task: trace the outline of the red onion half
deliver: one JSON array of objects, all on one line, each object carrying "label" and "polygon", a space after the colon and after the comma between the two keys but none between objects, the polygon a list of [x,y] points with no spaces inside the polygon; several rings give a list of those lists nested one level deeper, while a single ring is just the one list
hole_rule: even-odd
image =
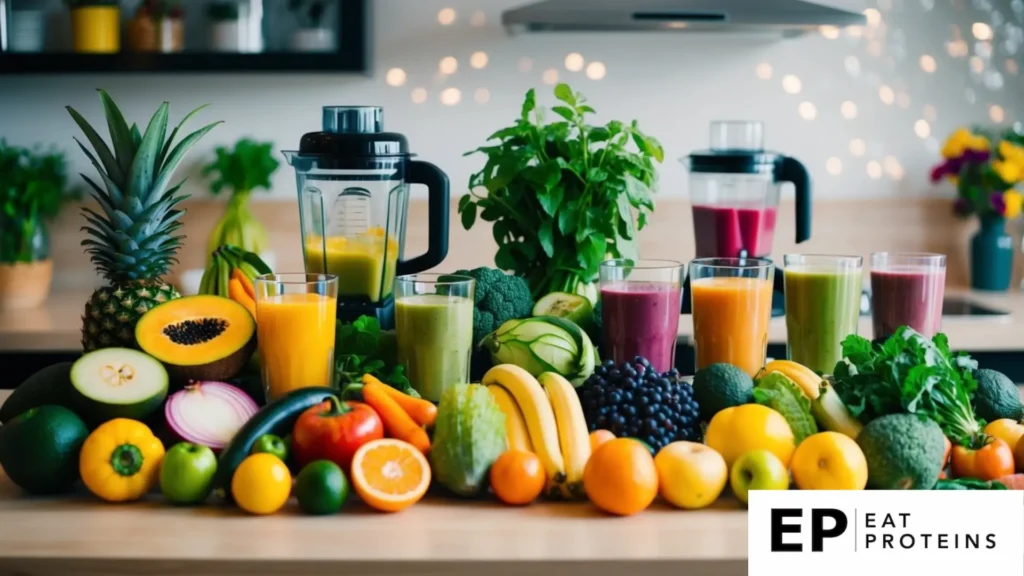
[{"label": "red onion half", "polygon": [[257,405],[247,394],[237,387],[222,382],[195,382],[170,396],[165,404],[165,416],[169,429],[184,441],[209,447],[214,450],[223,449],[233,438],[239,430],[259,409]]}]

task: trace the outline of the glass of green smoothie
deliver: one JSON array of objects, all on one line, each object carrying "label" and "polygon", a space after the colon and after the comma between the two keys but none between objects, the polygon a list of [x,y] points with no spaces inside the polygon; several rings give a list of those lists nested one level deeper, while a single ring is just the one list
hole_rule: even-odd
[{"label": "glass of green smoothie", "polygon": [[848,335],[858,333],[862,287],[863,258],[858,256],[787,254],[784,258],[784,280],[788,351],[790,359],[821,373],[830,374],[842,357],[841,341]]},{"label": "glass of green smoothie", "polygon": [[448,274],[421,273],[397,278],[395,307],[398,359],[406,368],[410,382],[423,398],[435,402],[439,401],[445,389],[453,385],[468,383],[472,348],[475,281],[470,277]]}]

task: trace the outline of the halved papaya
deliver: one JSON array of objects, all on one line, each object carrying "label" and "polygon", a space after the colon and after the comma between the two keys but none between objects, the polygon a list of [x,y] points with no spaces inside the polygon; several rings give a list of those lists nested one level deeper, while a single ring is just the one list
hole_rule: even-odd
[{"label": "halved papaya", "polygon": [[153,308],[143,315],[136,325],[135,334],[140,349],[163,363],[176,385],[193,381],[226,381],[238,375],[246,365],[256,349],[256,325],[252,316],[244,306],[230,299],[212,295],[200,295],[171,300]]}]

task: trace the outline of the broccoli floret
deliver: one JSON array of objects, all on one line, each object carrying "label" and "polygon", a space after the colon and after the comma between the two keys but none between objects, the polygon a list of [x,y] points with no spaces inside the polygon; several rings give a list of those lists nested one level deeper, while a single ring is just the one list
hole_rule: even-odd
[{"label": "broccoli floret", "polygon": [[483,267],[470,270],[458,270],[455,274],[472,277],[476,280],[474,303],[474,344],[478,343],[487,335],[495,330],[508,320],[524,318],[531,316],[534,303],[529,286],[525,279],[507,274],[497,269]]}]

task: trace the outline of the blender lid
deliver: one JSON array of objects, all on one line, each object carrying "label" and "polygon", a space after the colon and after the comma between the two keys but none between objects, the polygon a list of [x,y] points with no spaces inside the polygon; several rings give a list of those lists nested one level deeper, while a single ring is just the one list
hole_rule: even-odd
[{"label": "blender lid", "polygon": [[747,174],[760,174],[773,173],[776,169],[778,162],[785,156],[771,151],[739,149],[730,150],[726,149],[698,151],[683,159],[683,163],[687,164],[691,173],[724,173]]},{"label": "blender lid", "polygon": [[340,158],[367,157],[411,156],[408,141],[403,134],[384,132],[383,108],[379,106],[323,106],[323,131],[308,133],[302,136],[298,153],[301,156],[323,156]]}]

